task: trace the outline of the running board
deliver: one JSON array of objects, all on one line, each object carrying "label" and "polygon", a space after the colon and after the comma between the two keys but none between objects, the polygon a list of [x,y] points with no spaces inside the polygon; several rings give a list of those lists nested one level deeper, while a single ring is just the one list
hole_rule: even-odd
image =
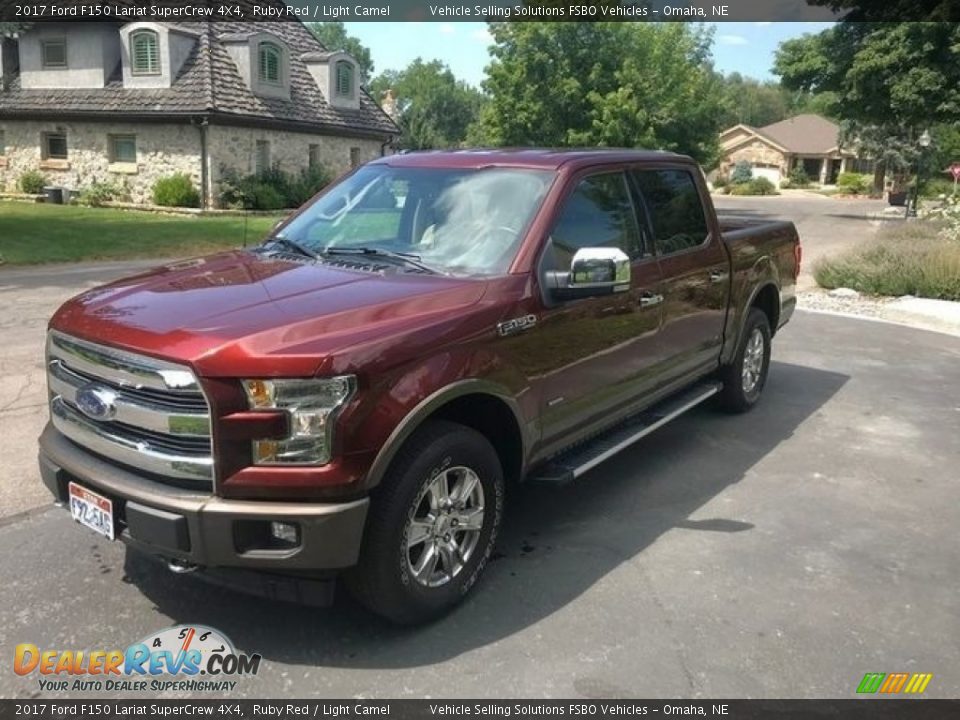
[{"label": "running board", "polygon": [[704,382],[695,385],[668,398],[645,411],[629,418],[620,424],[596,437],[579,444],[555,457],[532,472],[526,482],[555,485],[567,484],[667,423],[716,394],[723,386],[718,382]]}]

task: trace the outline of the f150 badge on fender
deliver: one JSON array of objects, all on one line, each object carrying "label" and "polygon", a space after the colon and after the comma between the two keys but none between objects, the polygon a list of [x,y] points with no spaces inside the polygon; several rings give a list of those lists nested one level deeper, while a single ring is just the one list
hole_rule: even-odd
[{"label": "f150 badge on fender", "polygon": [[537,322],[537,315],[530,314],[528,315],[512,319],[497,324],[497,331],[500,336],[505,336],[529,329],[535,326]]}]

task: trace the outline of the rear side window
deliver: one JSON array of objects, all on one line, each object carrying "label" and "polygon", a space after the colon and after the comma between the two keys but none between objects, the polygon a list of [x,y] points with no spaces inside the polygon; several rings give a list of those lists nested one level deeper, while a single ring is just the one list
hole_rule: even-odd
[{"label": "rear side window", "polygon": [[667,255],[699,246],[706,240],[708,229],[702,203],[693,176],[687,170],[633,170],[632,174],[644,197],[651,221],[656,245],[660,255]]},{"label": "rear side window", "polygon": [[576,250],[586,247],[618,247],[634,259],[642,254],[640,232],[624,173],[617,172],[591,176],[582,180],[564,205],[551,236],[556,267],[568,269]]}]

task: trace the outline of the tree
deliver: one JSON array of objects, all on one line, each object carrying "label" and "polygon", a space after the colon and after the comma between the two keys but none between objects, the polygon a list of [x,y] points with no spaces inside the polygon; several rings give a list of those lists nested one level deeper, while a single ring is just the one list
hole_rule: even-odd
[{"label": "tree", "polygon": [[371,78],[374,71],[374,66],[369,49],[362,44],[359,39],[348,34],[343,22],[312,22],[305,25],[328,51],[344,51],[350,54],[358,63],[365,78]]},{"label": "tree", "polygon": [[721,84],[709,64],[712,36],[705,28],[679,23],[658,24],[603,22],[581,23],[489,23],[494,42],[485,88],[490,99],[470,137],[494,145],[601,146],[650,147],[688,153],[707,165],[716,159],[721,106]]},{"label": "tree", "polygon": [[482,94],[467,83],[457,79],[449,68],[439,60],[427,62],[418,57],[403,70],[389,70],[376,77],[371,84],[371,91],[376,99],[381,99],[387,90],[392,90],[397,102],[398,122],[402,131],[398,146],[405,149],[425,149],[457,147],[464,143],[468,128],[475,120],[483,101]]},{"label": "tree", "polygon": [[782,120],[790,115],[790,94],[786,92],[775,82],[762,82],[752,78],[745,78],[736,72],[721,78],[723,111],[721,127],[725,128],[741,123],[752,126],[761,127]]},{"label": "tree", "polygon": [[863,151],[894,170],[901,177],[917,161],[920,150],[916,140],[922,132],[939,124],[955,124],[960,114],[960,26],[955,23],[872,23],[842,22],[824,32],[786,41],[778,48],[774,69],[786,87],[807,92],[831,92],[836,94],[836,112],[841,120],[842,136],[846,142],[857,142]]}]

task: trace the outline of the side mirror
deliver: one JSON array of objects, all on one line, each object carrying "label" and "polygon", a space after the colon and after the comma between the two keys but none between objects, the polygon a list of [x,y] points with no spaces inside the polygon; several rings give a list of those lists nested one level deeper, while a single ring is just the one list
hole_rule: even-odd
[{"label": "side mirror", "polygon": [[559,299],[571,299],[598,296],[628,291],[630,287],[631,271],[629,256],[618,248],[599,247],[589,248],[578,249],[572,258],[570,272],[555,271],[547,273],[546,282],[553,296]]}]

